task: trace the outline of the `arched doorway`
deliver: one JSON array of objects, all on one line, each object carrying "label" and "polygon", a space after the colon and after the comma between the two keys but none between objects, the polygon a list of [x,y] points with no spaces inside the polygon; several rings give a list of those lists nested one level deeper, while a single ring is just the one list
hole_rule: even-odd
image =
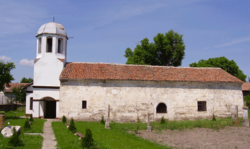
[{"label": "arched doorway", "polygon": [[44,98],[45,106],[44,104],[45,109],[44,114],[44,118],[54,118],[52,119],[56,118],[56,100],[52,99],[54,98],[46,97],[48,98]]}]

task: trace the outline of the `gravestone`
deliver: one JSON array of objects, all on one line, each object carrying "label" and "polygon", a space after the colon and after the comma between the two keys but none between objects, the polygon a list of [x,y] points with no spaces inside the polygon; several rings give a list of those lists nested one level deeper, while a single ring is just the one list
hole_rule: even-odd
[{"label": "gravestone", "polygon": [[249,123],[248,114],[248,107],[246,105],[246,101],[244,102],[243,113],[243,117],[242,126],[246,126],[249,127]]},{"label": "gravestone", "polygon": [[105,129],[110,129],[109,123],[110,117],[110,105],[108,105],[108,115],[105,125]]},{"label": "gravestone", "polygon": [[236,105],[235,107],[235,111],[233,119],[233,123],[237,125],[239,124],[238,115],[238,106]]},{"label": "gravestone", "polygon": [[150,125],[149,113],[147,113],[147,118],[148,122],[147,131],[151,131],[152,129]]},{"label": "gravestone", "polygon": [[20,134],[21,128],[21,126],[8,126],[4,128],[3,129],[1,132],[1,133],[3,136],[3,137],[7,138],[12,136],[13,134],[13,129],[15,128],[17,133],[18,131]]}]

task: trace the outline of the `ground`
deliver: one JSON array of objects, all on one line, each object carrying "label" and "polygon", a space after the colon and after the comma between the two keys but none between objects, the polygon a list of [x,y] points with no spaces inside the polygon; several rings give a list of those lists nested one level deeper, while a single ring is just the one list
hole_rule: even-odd
[{"label": "ground", "polygon": [[138,133],[137,137],[138,136],[156,143],[162,144],[162,145],[166,144],[175,148],[212,148],[210,149],[217,148],[223,148],[232,149],[230,148],[236,149],[234,148],[244,149],[249,148],[250,144],[249,140],[250,138],[250,128],[248,127],[226,127],[221,129],[201,128],[188,129],[180,130],[162,130],[160,131],[154,130],[151,132],[149,132],[145,130],[141,130],[139,135]]}]

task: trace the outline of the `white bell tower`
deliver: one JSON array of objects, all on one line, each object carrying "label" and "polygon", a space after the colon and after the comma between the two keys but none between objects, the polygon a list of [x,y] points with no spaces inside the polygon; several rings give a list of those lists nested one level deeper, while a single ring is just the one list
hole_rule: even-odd
[{"label": "white bell tower", "polygon": [[63,68],[66,61],[67,46],[67,42],[68,38],[66,32],[64,28],[61,24],[53,22],[49,22],[41,26],[38,31],[36,35],[37,41],[36,58],[34,62],[34,86],[60,86],[59,76]]}]

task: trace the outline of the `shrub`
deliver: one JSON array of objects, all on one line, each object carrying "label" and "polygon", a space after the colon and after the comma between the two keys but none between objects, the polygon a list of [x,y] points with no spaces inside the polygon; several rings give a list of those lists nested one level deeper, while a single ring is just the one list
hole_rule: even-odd
[{"label": "shrub", "polygon": [[13,134],[10,139],[9,142],[9,144],[15,147],[19,146],[23,146],[23,143],[19,137],[20,134],[16,132],[16,130],[17,129],[13,128]]},{"label": "shrub", "polygon": [[102,118],[100,122],[101,124],[105,124],[104,117],[103,115]]},{"label": "shrub", "polygon": [[214,114],[213,115],[212,121],[216,121],[216,118]]},{"label": "shrub", "polygon": [[64,123],[65,125],[66,121],[67,121],[65,116],[63,115],[62,119],[62,123]]},{"label": "shrub", "polygon": [[33,118],[33,117],[31,113],[29,121],[33,121],[32,122],[34,121]]},{"label": "shrub", "polygon": [[134,131],[137,135],[139,132],[140,123],[141,123],[140,119],[138,118],[136,123],[136,127]]},{"label": "shrub", "polygon": [[246,104],[249,108],[250,106],[250,95],[248,95],[244,97],[244,101],[246,101]]},{"label": "shrub", "polygon": [[25,130],[29,130],[30,128],[29,120],[27,118],[24,124],[24,128]]},{"label": "shrub", "polygon": [[164,120],[164,115],[161,119],[160,124],[165,124],[166,122],[165,118]]},{"label": "shrub", "polygon": [[0,114],[5,114],[5,111],[0,111]]},{"label": "shrub", "polygon": [[71,132],[75,133],[76,132],[76,128],[74,123],[74,119],[72,117],[70,123],[70,124],[68,128]]},{"label": "shrub", "polygon": [[82,138],[82,147],[84,148],[86,148],[84,147],[89,148],[94,145],[94,141],[92,137],[92,134],[90,129],[86,129],[86,133],[84,138]]}]

